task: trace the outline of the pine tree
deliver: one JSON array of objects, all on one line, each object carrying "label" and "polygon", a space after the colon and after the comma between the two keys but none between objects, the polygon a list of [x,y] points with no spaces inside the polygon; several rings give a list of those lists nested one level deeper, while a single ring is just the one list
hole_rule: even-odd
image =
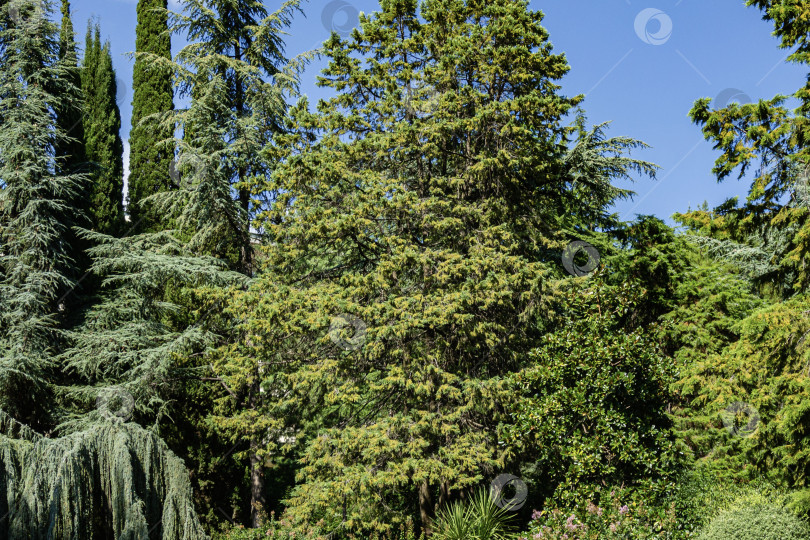
[{"label": "pine tree", "polygon": [[101,43],[99,25],[93,31],[88,24],[86,40],[85,55],[82,66],[82,86],[85,98],[85,135],[87,158],[94,166],[91,174],[92,186],[89,199],[92,229],[102,233],[114,235],[121,233],[124,225],[123,196],[123,144],[119,134],[121,122],[120,113],[116,100],[116,82],[109,42]]},{"label": "pine tree", "polygon": [[[158,144],[173,137],[174,131],[159,125],[149,116],[173,110],[173,98],[171,70],[162,64],[148,60],[143,55],[136,55],[133,73],[133,99],[132,128],[130,134],[130,151],[128,192],[129,200],[127,209],[133,226],[139,231],[157,231],[166,227],[162,217],[151,210],[143,201],[148,196],[171,189],[170,168],[173,156],[173,148]],[[136,53],[147,53],[171,60],[171,43],[168,24],[167,0],[139,0],[137,7]]]},{"label": "pine tree", "polygon": [[69,244],[65,241],[72,225],[81,219],[81,211],[71,206],[84,179],[82,174],[64,174],[64,157],[55,155],[55,149],[69,141],[69,137],[60,127],[56,112],[74,104],[68,100],[79,93],[72,83],[71,73],[59,59],[58,30],[47,18],[51,8],[49,3],[16,0],[11,4],[20,14],[18,25],[1,31],[3,40],[9,44],[6,61],[0,68],[0,115],[4,119],[0,134],[0,174],[4,187],[0,192],[0,266],[2,270],[0,288],[0,406],[17,419],[35,428],[49,426],[51,406],[49,373],[52,369],[51,358],[59,342],[59,310],[64,309],[63,296],[75,285],[71,277],[77,273]]}]

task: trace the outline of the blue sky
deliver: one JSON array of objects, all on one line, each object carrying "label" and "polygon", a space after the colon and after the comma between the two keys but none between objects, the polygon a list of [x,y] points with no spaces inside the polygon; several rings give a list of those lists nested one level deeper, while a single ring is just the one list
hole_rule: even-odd
[{"label": "blue sky", "polygon": [[[622,218],[630,219],[637,214],[654,214],[664,219],[707,201],[711,207],[734,195],[745,196],[748,184],[732,178],[719,185],[710,172],[717,153],[686,116],[694,101],[699,97],[726,98],[734,94],[739,102],[792,93],[803,84],[806,73],[800,66],[784,62],[789,51],[779,49],[770,24],[762,19],[759,10],[745,7],[743,0],[531,0],[531,7],[545,12],[545,24],[556,52],[565,52],[572,69],[562,83],[564,94],[586,94],[583,106],[591,124],[612,120],[609,135],[629,135],[653,146],[634,155],[662,166],[658,180],[640,179],[629,186],[638,193],[634,201],[623,202],[615,208]],[[109,39],[119,80],[119,101],[123,118],[122,136],[126,142],[130,126],[132,61],[125,54],[135,49],[136,0],[72,0],[73,20],[81,44],[88,17],[99,19],[103,38]],[[305,16],[297,16],[287,39],[288,57],[316,47],[329,36],[330,27],[344,31],[356,22],[357,12],[371,12],[378,8],[377,0],[312,0],[304,3]],[[315,79],[324,62],[315,62],[303,76],[302,90],[313,102],[328,95],[326,90],[315,87]],[[281,2],[266,0],[267,9],[274,10]],[[173,38],[173,53],[182,45],[180,38]],[[179,9],[179,0],[169,0],[171,9]]]}]

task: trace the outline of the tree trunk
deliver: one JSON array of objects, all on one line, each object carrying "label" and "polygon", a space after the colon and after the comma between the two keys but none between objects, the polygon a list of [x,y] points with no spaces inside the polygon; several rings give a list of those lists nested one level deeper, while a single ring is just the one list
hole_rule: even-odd
[{"label": "tree trunk", "polygon": [[[251,503],[251,526],[255,528],[260,527],[263,523],[263,519],[265,510],[264,487],[264,477],[263,464],[257,455],[258,448],[262,441],[254,434],[250,439],[250,449],[249,453],[250,469]],[[251,386],[249,402],[250,408],[255,410],[258,406],[260,385],[260,374],[258,368],[254,376],[254,381]]]},{"label": "tree trunk", "polygon": [[429,536],[432,532],[432,524],[434,515],[434,511],[430,491],[430,487],[426,479],[419,487],[419,501],[420,515],[423,530],[426,536]]},{"label": "tree trunk", "polygon": [[449,485],[446,480],[442,480],[440,484],[440,490],[438,504],[436,508],[437,511],[443,508],[448,504],[449,500]]},{"label": "tree trunk", "polygon": [[255,437],[251,437],[250,444],[250,473],[251,495],[251,527],[256,528],[261,527],[263,523],[263,518],[265,509],[264,488],[263,464],[258,458],[256,453],[257,443]]}]

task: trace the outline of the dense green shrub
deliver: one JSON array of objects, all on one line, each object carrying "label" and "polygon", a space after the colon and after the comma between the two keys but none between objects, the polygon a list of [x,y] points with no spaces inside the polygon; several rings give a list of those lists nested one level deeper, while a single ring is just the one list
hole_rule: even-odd
[{"label": "dense green shrub", "polygon": [[804,521],[797,517],[786,508],[779,499],[774,499],[762,493],[756,493],[738,499],[728,508],[717,515],[706,527],[699,536],[699,540],[795,540],[810,539],[810,528]]}]

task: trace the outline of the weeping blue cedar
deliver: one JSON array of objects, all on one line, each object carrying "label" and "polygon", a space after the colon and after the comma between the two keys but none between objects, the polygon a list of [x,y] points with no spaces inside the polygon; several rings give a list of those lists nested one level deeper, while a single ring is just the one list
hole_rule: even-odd
[{"label": "weeping blue cedar", "polygon": [[6,538],[100,539],[105,538],[132,539],[157,538],[176,540],[194,540],[206,538],[194,511],[188,475],[182,462],[157,436],[131,423],[110,422],[57,439],[46,438],[19,424],[0,411],[0,516],[0,536]]}]

